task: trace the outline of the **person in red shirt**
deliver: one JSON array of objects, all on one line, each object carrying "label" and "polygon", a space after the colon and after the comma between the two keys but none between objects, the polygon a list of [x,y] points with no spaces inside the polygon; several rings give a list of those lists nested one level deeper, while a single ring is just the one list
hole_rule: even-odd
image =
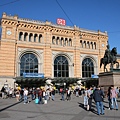
[{"label": "person in red shirt", "polygon": [[118,110],[118,106],[117,99],[116,100],[117,96],[117,93],[115,88],[113,87],[115,86],[111,86],[111,108],[114,109],[114,103],[117,111]]}]

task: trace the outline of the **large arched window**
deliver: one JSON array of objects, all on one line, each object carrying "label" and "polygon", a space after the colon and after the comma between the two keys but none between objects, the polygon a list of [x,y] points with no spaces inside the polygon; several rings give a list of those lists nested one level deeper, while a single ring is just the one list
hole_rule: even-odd
[{"label": "large arched window", "polygon": [[82,65],[82,77],[91,77],[92,74],[94,74],[94,66],[93,61],[89,58],[87,58],[83,60]]},{"label": "large arched window", "polygon": [[54,77],[69,77],[69,70],[68,59],[67,61],[66,57],[62,56],[58,56],[54,61]]},{"label": "large arched window", "polygon": [[24,75],[22,74],[25,73],[38,73],[38,60],[36,56],[33,54],[31,53],[27,53],[25,54],[21,57],[20,64],[20,76]]}]

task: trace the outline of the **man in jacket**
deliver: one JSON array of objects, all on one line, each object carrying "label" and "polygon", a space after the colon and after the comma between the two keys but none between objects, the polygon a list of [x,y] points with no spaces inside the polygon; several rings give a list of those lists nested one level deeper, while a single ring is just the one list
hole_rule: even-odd
[{"label": "man in jacket", "polygon": [[97,111],[97,115],[101,115],[99,114],[104,115],[103,102],[102,103],[103,99],[103,95],[104,97],[103,91],[99,88],[101,87],[97,87],[94,91],[93,94],[93,98],[96,104]]}]

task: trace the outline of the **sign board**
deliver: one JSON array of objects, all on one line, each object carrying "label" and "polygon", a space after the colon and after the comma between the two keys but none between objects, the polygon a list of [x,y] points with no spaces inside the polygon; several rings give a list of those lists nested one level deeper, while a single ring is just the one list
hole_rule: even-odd
[{"label": "sign board", "polygon": [[91,77],[92,78],[98,78],[98,75],[96,75],[92,74]]},{"label": "sign board", "polygon": [[65,27],[66,23],[66,20],[58,18],[57,20],[57,24],[62,25],[64,25]]},{"label": "sign board", "polygon": [[37,78],[35,77],[40,78],[44,78],[44,74],[42,73],[23,73],[23,77],[26,77],[24,78],[28,77],[32,77]]}]

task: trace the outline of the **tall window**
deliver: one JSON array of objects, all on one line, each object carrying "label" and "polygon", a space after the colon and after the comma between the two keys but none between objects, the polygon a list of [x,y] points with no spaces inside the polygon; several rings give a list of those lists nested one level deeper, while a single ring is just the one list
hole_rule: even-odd
[{"label": "tall window", "polygon": [[31,32],[29,35],[29,42],[33,41],[32,40],[32,38],[33,34]]},{"label": "tall window", "polygon": [[38,40],[39,44],[41,42],[42,36],[40,33]]},{"label": "tall window", "polygon": [[23,33],[21,31],[19,34],[19,40],[22,40]]},{"label": "tall window", "polygon": [[69,70],[68,59],[67,61],[66,57],[62,56],[58,56],[54,61],[54,77],[69,77]]},{"label": "tall window", "polygon": [[24,41],[28,41],[27,40],[28,33],[25,33],[24,36]]},{"label": "tall window", "polygon": [[93,61],[89,58],[87,58],[83,60],[82,65],[82,77],[91,77],[92,74],[94,74],[94,66]]},{"label": "tall window", "polygon": [[30,53],[26,53],[28,54],[24,54],[21,58],[20,63],[20,76],[24,75],[22,74],[25,73],[38,73],[38,59],[37,58],[34,54]]},{"label": "tall window", "polygon": [[34,37],[34,42],[36,42],[37,34],[35,34]]}]

